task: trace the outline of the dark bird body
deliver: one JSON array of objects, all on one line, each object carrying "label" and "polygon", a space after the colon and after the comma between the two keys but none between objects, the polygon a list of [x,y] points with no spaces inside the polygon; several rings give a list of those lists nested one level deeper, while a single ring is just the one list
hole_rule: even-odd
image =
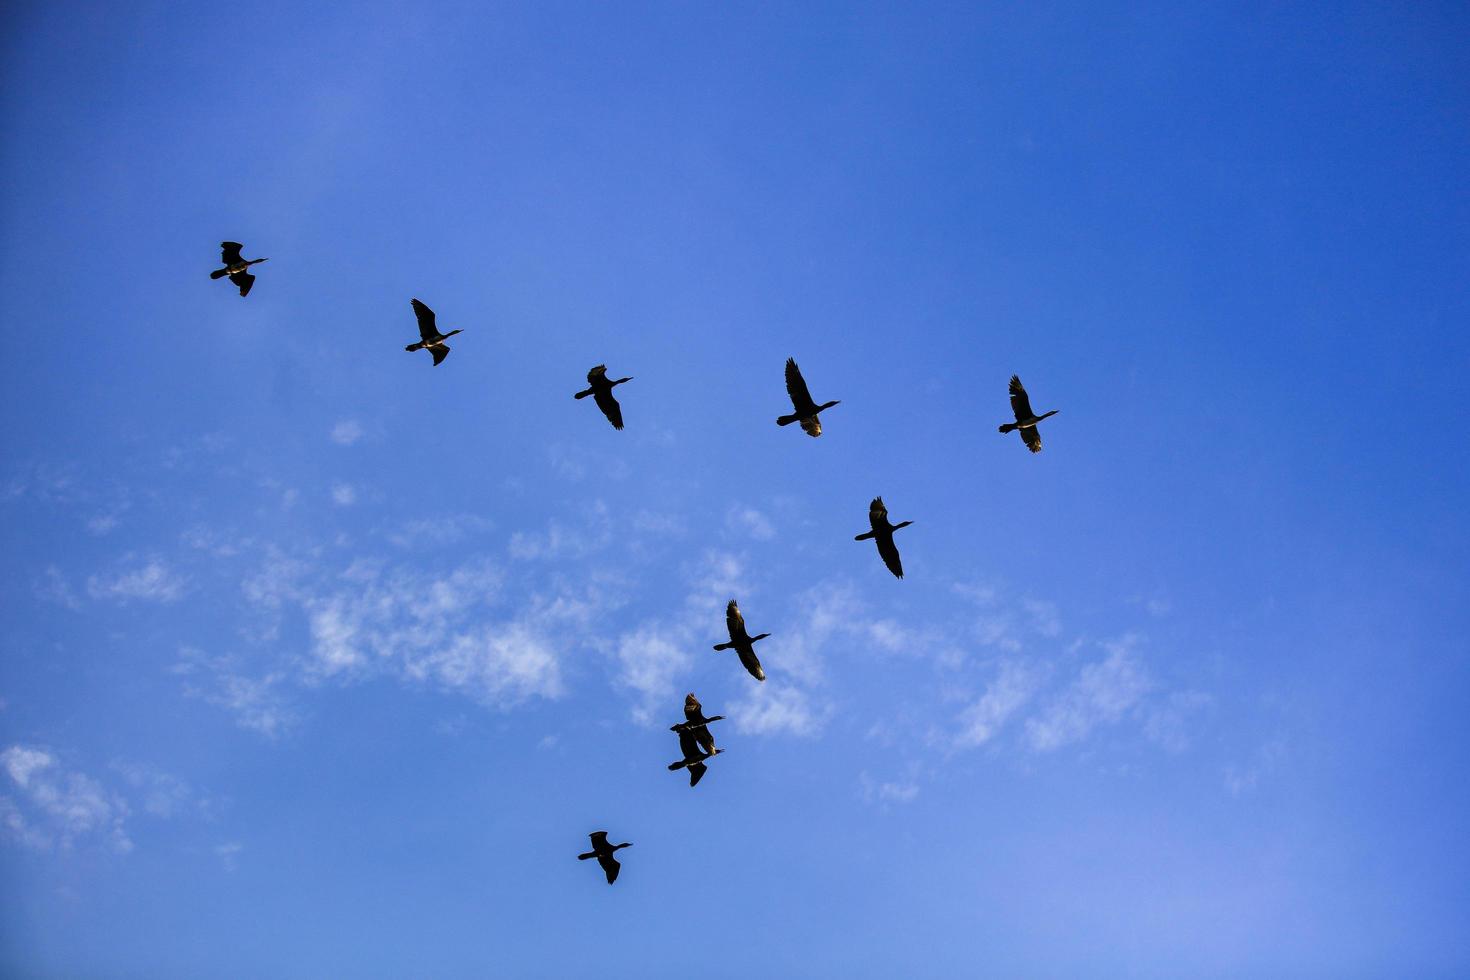
[{"label": "dark bird body", "polygon": [[672,772],[685,767],[689,771],[691,787],[697,785],[707,769],[705,760],[723,751],[715,746],[713,735],[708,726],[715,721],[722,720],[724,716],[703,717],[702,706],[693,693],[686,696],[685,708],[686,722],[671,726],[670,730],[678,734],[683,759],[667,766]]},{"label": "dark bird body", "polygon": [[1029,397],[1017,375],[1013,375],[1009,383],[1010,399],[1016,422],[999,425],[999,432],[1006,433],[1015,430],[1019,430],[1024,443],[1031,452],[1036,453],[1041,452],[1042,444],[1037,425],[1040,421],[1059,413],[1055,409],[1039,416],[1035,415],[1029,401]]},{"label": "dark bird body", "polygon": [[607,370],[605,365],[597,365],[588,372],[587,379],[589,387],[575,394],[574,398],[579,400],[590,395],[601,411],[616,430],[622,430],[624,426],[620,405],[613,395],[612,390],[615,386],[633,380],[629,377],[612,380],[607,379]]},{"label": "dark bird body", "polygon": [[887,510],[880,496],[875,498],[870,505],[869,517],[871,530],[855,536],[855,541],[874,539],[879,553],[886,567],[898,578],[903,579],[903,572],[900,556],[893,538],[893,531],[911,525],[913,521],[905,521],[895,525],[889,523]]},{"label": "dark bird body", "polygon": [[231,282],[238,287],[240,296],[244,297],[249,293],[256,277],[247,271],[249,266],[267,261],[267,259],[244,260],[241,254],[242,244],[235,242],[221,242],[223,268],[210,272],[210,278],[215,280],[227,276]]},{"label": "dark bird body", "polygon": [[609,844],[606,831],[597,831],[589,835],[593,847],[592,851],[577,855],[579,860],[596,859],[606,875],[607,882],[611,884],[615,882],[620,870],[620,863],[614,856],[615,851],[632,846],[632,843]]},{"label": "dark bird body", "polygon": [[794,409],[794,414],[779,416],[776,423],[780,426],[785,426],[798,421],[803,431],[815,438],[822,434],[819,413],[841,402],[830,401],[818,406],[813,400],[798,366],[793,358],[788,358],[785,368],[786,387]]},{"label": "dark bird body", "polygon": [[753,649],[754,643],[771,635],[765,632],[752,637],[747,633],[743,618],[736,601],[732,599],[727,606],[727,626],[731,641],[715,645],[712,649],[719,651],[734,649],[748,672],[759,681],[765,681],[765,673]]},{"label": "dark bird body", "polygon": [[451,349],[445,342],[448,338],[460,333],[462,329],[456,329],[446,334],[440,333],[437,327],[435,313],[415,297],[411,302],[417,321],[421,337],[420,342],[405,346],[405,350],[411,352],[426,348],[431,352],[434,367],[439,365],[447,356]]}]

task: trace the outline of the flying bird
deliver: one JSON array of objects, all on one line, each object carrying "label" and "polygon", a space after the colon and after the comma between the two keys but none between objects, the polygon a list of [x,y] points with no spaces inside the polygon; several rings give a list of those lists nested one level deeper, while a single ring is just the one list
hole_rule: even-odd
[{"label": "flying bird", "polygon": [[611,886],[616,880],[620,870],[620,863],[614,856],[615,851],[632,846],[631,842],[612,845],[607,842],[607,831],[596,831],[589,835],[593,847],[592,851],[577,855],[579,860],[585,860],[596,858],[605,873],[607,881]]},{"label": "flying bird", "polygon": [[588,371],[587,378],[590,387],[575,394],[574,398],[579,400],[591,395],[599,408],[616,430],[622,430],[624,426],[620,405],[611,392],[614,387],[634,379],[628,377],[612,380],[607,379],[607,369],[605,365],[598,365]]},{"label": "flying bird", "polygon": [[841,402],[830,401],[818,406],[813,400],[798,366],[792,357],[788,359],[785,366],[785,378],[787,390],[795,410],[793,414],[778,417],[777,422],[778,426],[785,426],[798,421],[803,431],[815,438],[822,434],[819,413]]},{"label": "flying bird", "polygon": [[462,329],[456,329],[446,334],[441,334],[438,330],[434,311],[415,298],[412,303],[421,336],[420,342],[405,346],[405,350],[411,352],[426,348],[431,352],[434,367],[439,365],[447,356],[451,349],[445,342],[448,338],[460,333]]},{"label": "flying bird", "polygon": [[769,636],[769,633],[762,633],[752,637],[747,633],[743,618],[736,601],[732,599],[728,604],[726,617],[730,641],[715,645],[712,649],[719,651],[730,649],[736,650],[740,660],[750,674],[759,681],[766,680],[765,673],[753,649],[753,643]]},{"label": "flying bird", "polygon": [[855,540],[875,539],[878,551],[886,567],[899,579],[903,579],[903,571],[899,554],[893,538],[893,531],[911,525],[913,521],[905,521],[895,525],[889,523],[887,510],[881,497],[874,498],[870,505],[869,515],[871,530],[855,536]]},{"label": "flying bird", "polygon": [[1039,416],[1035,415],[1031,407],[1028,395],[1017,375],[1013,375],[1009,383],[1010,399],[1016,422],[999,425],[999,432],[1004,433],[1019,429],[1023,442],[1032,453],[1039,453],[1043,445],[1037,427],[1037,423],[1059,412],[1056,410],[1049,411]]},{"label": "flying bird", "polygon": [[221,242],[223,268],[210,272],[210,279],[216,280],[227,276],[232,283],[239,288],[240,297],[245,297],[250,291],[256,277],[247,271],[249,266],[267,261],[266,258],[244,260],[241,254],[242,246],[239,242]]},{"label": "flying bird", "polygon": [[724,716],[703,717],[702,707],[694,694],[690,693],[686,698],[685,706],[686,722],[671,726],[670,730],[678,734],[682,759],[669,765],[669,771],[688,768],[691,787],[697,785],[707,769],[704,761],[724,751],[715,746],[713,736],[708,727],[714,721],[722,720]]}]

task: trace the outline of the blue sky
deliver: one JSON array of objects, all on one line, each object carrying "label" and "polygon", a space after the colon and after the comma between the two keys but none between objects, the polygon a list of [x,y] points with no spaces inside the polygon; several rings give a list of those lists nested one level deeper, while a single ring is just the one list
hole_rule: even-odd
[{"label": "blue sky", "polygon": [[[238,11],[178,5],[11,5],[0,23],[0,292],[4,458],[0,476],[0,968],[21,976],[939,976],[1453,976],[1470,974],[1467,749],[1467,414],[1469,17],[1456,5],[403,5],[321,9],[263,3]],[[722,757],[696,791],[667,770],[684,693],[693,690],[721,722]],[[831,410],[820,441],[777,427],[788,355]],[[1039,456],[997,433],[1013,371],[1052,418]],[[857,534],[877,493],[900,521],[906,579],[895,581]],[[738,596],[771,679],[758,686],[717,643],[727,599]],[[224,238],[271,258],[247,300],[207,277]],[[463,331],[444,366],[401,349],[415,338],[411,296]],[[601,362],[623,376],[624,433],[570,396]],[[597,828],[635,843],[615,888],[574,857]]]}]

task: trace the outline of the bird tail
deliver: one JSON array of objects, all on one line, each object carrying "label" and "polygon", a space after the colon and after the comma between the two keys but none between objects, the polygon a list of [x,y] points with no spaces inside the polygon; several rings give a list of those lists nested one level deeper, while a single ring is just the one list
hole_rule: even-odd
[{"label": "bird tail", "polygon": [[854,537],[854,541],[859,541],[872,539],[876,536],[876,532],[870,531],[858,535]]},{"label": "bird tail", "polygon": [[228,274],[228,270],[223,268],[212,271],[209,275],[212,280],[216,280],[225,276]]},{"label": "bird tail", "polygon": [[589,388],[588,389],[575,393],[574,398],[579,400],[593,394],[593,389]]},{"label": "bird tail", "polygon": [[1008,433],[1017,429],[1019,426],[1013,423],[1009,423],[999,426],[998,431],[1001,433]]},{"label": "bird tail", "polygon": [[713,650],[720,651],[731,649],[734,647],[733,641],[719,644],[713,646]]},{"label": "bird tail", "polygon": [[779,426],[785,426],[793,423],[799,420],[800,416],[795,414],[779,416],[776,422]]},{"label": "bird tail", "polygon": [[595,858],[597,856],[596,852],[586,852],[578,855],[578,860],[586,860]]}]

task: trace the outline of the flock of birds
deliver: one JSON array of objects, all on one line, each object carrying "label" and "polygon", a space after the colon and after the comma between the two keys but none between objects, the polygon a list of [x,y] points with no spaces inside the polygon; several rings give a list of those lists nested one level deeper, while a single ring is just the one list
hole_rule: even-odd
[{"label": "flock of birds", "polygon": [[[717,748],[709,726],[724,716],[706,717],[697,696],[690,692],[684,703],[685,720],[669,728],[678,736],[681,758],[668,765],[669,771],[687,770],[691,788],[705,776],[708,761],[725,750]],[[793,412],[777,417],[779,427],[797,423],[806,434],[814,438],[822,435],[821,413],[841,403],[835,399],[817,405],[794,358],[786,360],[785,381]],[[884,565],[896,578],[903,579],[901,557],[893,533],[914,523],[908,520],[892,524],[881,496],[873,498],[869,508],[869,530],[855,536],[856,541],[873,540]],[[1033,454],[1042,451],[1038,423],[1058,413],[1055,409],[1037,416],[1018,375],[1011,376],[1008,393],[1015,421],[999,425],[999,433],[1019,432],[1022,442]],[[769,632],[750,636],[737,602],[733,598],[726,607],[726,625],[730,640],[713,646],[716,651],[734,650],[746,671],[758,681],[765,681],[765,673],[753,644],[770,636]],[[622,409],[612,390],[633,378],[608,379],[606,366],[600,364],[587,371],[587,388],[573,394],[579,400],[590,396],[615,430],[624,429]],[[439,331],[434,311],[415,297],[411,302],[421,339],[404,347],[406,351],[429,350],[435,367],[444,361],[451,350],[446,341],[463,330]],[[248,269],[268,259],[244,259],[240,242],[221,242],[223,267],[210,272],[210,279],[228,278],[243,298],[250,293],[256,278]],[[617,880],[621,866],[614,854],[632,843],[609,844],[606,831],[591,832],[592,850],[578,855],[579,860],[597,859],[610,885]]]}]

